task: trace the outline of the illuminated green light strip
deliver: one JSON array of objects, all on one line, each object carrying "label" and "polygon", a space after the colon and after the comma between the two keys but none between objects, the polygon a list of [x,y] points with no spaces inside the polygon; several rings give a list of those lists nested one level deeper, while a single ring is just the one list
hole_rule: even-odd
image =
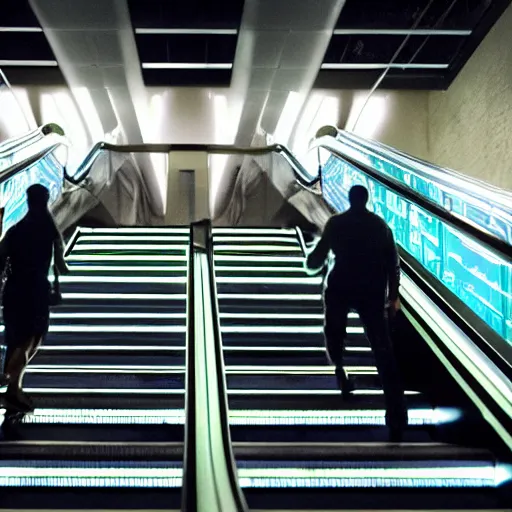
[{"label": "illuminated green light strip", "polygon": [[180,375],[185,373],[185,368],[184,366],[174,369],[164,368],[166,369],[157,369],[153,367],[152,369],[127,369],[108,367],[107,365],[103,367],[89,368],[68,367],[68,368],[55,366],[44,368],[39,368],[29,367],[26,372],[33,374],[127,374],[132,375],[136,374],[153,375]]},{"label": "illuminated green light strip", "polygon": [[[259,256],[245,255],[224,255],[214,254],[214,261],[217,262],[231,261],[244,262],[263,262],[267,263],[276,262],[289,262],[304,263],[305,259],[303,256],[271,256],[263,255]],[[277,267],[280,268],[287,268],[285,267]]]},{"label": "illuminated green light strip", "polygon": [[[291,333],[302,334],[306,333],[311,334],[319,334],[323,333],[323,326],[221,326],[221,332],[226,333]],[[363,327],[347,327],[346,332],[349,334],[364,334],[364,330]]]},{"label": "illuminated green light strip", "polygon": [[304,301],[322,301],[322,294],[249,294],[251,295],[243,294],[221,293],[217,295],[219,299],[251,300],[259,300]]},{"label": "illuminated green light strip", "polygon": [[72,479],[79,478],[134,478],[155,478],[164,479],[182,476],[182,468],[177,468],[156,467],[152,468],[122,467],[103,467],[85,468],[71,465],[67,466],[53,467],[50,462],[47,467],[28,466],[30,467],[22,467],[11,465],[6,460],[6,465],[0,465],[0,478],[17,478],[29,476],[33,478],[68,478]]},{"label": "illuminated green light strip", "polygon": [[185,365],[164,365],[160,366],[150,365],[95,365],[74,365],[55,365],[30,365],[26,371],[33,373],[48,372],[74,371],[81,372],[95,372],[99,371],[110,372],[115,372],[119,371],[124,373],[129,371],[139,373],[182,373],[185,369]]},{"label": "illuminated green light strip", "polygon": [[107,271],[138,272],[159,272],[174,273],[180,272],[187,273],[187,265],[179,266],[124,266],[92,265],[88,266],[76,265],[78,266],[71,265],[72,272],[78,271],[81,272],[103,272]]},{"label": "illuminated green light strip", "polygon": [[258,272],[273,273],[277,273],[281,274],[285,272],[300,274],[304,275],[305,277],[309,276],[303,268],[297,267],[278,267],[280,266],[272,267],[246,266],[221,266],[216,265],[215,269],[216,273],[227,273],[236,272],[253,273]]},{"label": "illuminated green light strip", "polygon": [[141,236],[133,235],[129,236],[115,235],[106,235],[97,234],[93,235],[82,235],[78,240],[79,245],[82,241],[93,242],[105,241],[120,242],[128,241],[135,242],[145,242],[149,241],[154,242],[167,242],[171,243],[176,242],[183,242],[187,243],[191,240],[189,236],[172,235],[164,236],[152,235],[151,237],[147,236]]},{"label": "illuminated green light strip", "polygon": [[321,277],[302,277],[298,278],[294,277],[282,277],[278,278],[270,277],[245,277],[217,277],[216,282],[220,284],[231,283],[258,284],[293,284],[314,285],[318,285],[322,284],[323,280]]},{"label": "illuminated green light strip", "polygon": [[288,234],[292,236],[296,237],[296,230],[289,228],[226,228],[214,227],[212,231],[214,235],[233,234],[240,234],[244,235],[249,234],[273,235]]},{"label": "illuminated green light strip", "polygon": [[43,393],[48,394],[71,394],[75,395],[84,394],[95,394],[93,395],[109,394],[128,395],[126,394],[141,395],[184,395],[185,393],[184,389],[152,389],[130,388],[77,388],[73,387],[65,388],[43,387],[39,388],[25,388],[26,393],[32,393],[39,394]]},{"label": "illuminated green light strip", "polygon": [[144,301],[149,300],[181,300],[185,301],[187,297],[186,294],[158,294],[116,293],[63,293],[63,298],[69,300],[86,299],[93,300],[91,299],[124,300],[140,300]]},{"label": "illuminated green light strip", "polygon": [[137,320],[146,319],[182,319],[186,318],[186,313],[84,313],[80,312],[72,313],[57,313],[51,312],[51,319],[139,319]]},{"label": "illuminated green light strip", "polygon": [[300,253],[301,249],[299,246],[295,247],[291,246],[263,245],[225,245],[217,244],[214,250],[219,252],[224,251],[238,251],[242,252],[249,251],[262,251],[271,253],[274,252],[295,252]]},{"label": "illuminated green light strip", "polygon": [[140,234],[144,233],[149,234],[162,234],[166,233],[173,234],[190,234],[190,228],[162,228],[158,227],[150,228],[125,228],[127,227],[119,228],[92,228],[80,227],[79,229],[80,233],[112,234],[127,233],[135,233]]},{"label": "illuminated green light strip", "polygon": [[70,262],[77,261],[85,261],[85,262],[101,260],[102,261],[173,261],[187,262],[187,254],[181,255],[111,255],[113,254],[105,255],[92,254],[88,255],[80,255],[71,253],[72,254],[66,257],[66,261]]},{"label": "illuminated green light strip", "polygon": [[299,243],[296,237],[268,236],[246,236],[240,235],[236,236],[222,235],[215,235],[213,239],[214,245],[221,243],[254,242],[259,243],[263,243],[272,245],[276,243],[283,243],[293,245],[300,247]]},{"label": "illuminated green light strip", "polygon": [[42,345],[39,350],[42,351],[76,351],[80,352],[95,351],[105,351],[109,352],[113,351],[138,352],[164,351],[166,352],[181,351],[185,352],[185,346],[172,346],[164,345],[166,346],[154,345],[109,345]]},{"label": "illuminated green light strip", "polygon": [[[187,276],[179,277],[149,276],[126,276],[122,277],[118,276],[100,276],[96,275],[92,276],[83,276],[65,275],[59,277],[60,282],[65,283],[138,283],[147,284],[151,283],[174,284],[187,283]],[[52,276],[49,281],[53,281]]]},{"label": "illuminated green light strip", "polygon": [[184,252],[188,247],[188,245],[178,244],[155,245],[147,244],[79,244],[74,246],[73,252],[96,251],[110,250],[115,251],[131,250],[152,251],[183,250]]}]

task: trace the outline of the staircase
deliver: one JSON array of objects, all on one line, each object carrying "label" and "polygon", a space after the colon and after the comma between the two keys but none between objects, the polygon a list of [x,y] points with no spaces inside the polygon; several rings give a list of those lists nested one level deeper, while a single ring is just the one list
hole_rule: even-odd
[{"label": "staircase", "polygon": [[67,260],[72,273],[61,278],[64,304],[52,311],[50,329],[45,343],[26,371],[24,389],[35,399],[35,412],[22,418],[7,418],[3,425],[4,440],[0,445],[0,501],[2,508],[157,508],[176,509],[180,508],[185,413],[184,403],[187,260],[189,229],[94,229],[80,228],[72,239]]}]

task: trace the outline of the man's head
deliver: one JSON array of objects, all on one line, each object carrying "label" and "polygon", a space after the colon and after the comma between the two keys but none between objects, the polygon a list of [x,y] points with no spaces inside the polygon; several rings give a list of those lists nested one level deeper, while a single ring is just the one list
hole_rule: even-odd
[{"label": "man's head", "polygon": [[46,210],[48,205],[49,197],[49,192],[47,188],[39,184],[35,184],[30,186],[27,190],[27,199],[29,210],[35,212]]},{"label": "man's head", "polygon": [[368,190],[364,186],[360,185],[355,185],[350,189],[349,194],[349,201],[352,209],[360,210],[365,209],[369,196]]}]

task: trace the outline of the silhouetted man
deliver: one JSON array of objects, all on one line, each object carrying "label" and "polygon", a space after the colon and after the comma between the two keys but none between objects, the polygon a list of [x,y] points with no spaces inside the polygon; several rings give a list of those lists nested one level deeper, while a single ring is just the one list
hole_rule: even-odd
[{"label": "silhouetted man", "polygon": [[8,386],[4,398],[7,409],[29,412],[33,407],[30,399],[22,390],[22,380],[27,365],[34,356],[48,329],[49,324],[50,286],[48,279],[49,269],[53,254],[57,268],[60,273],[68,273],[63,253],[63,246],[60,234],[48,209],[49,191],[39,183],[29,187],[27,191],[28,214],[7,232],[0,246],[0,273],[7,267],[6,273],[7,277],[2,296],[7,352],[4,375],[0,376],[0,384]]},{"label": "silhouetted man", "polygon": [[356,185],[349,192],[350,207],[348,211],[331,217],[327,223],[320,241],[308,257],[306,262],[309,269],[322,269],[331,250],[335,258],[334,265],[328,276],[324,293],[325,323],[324,330],[328,355],[335,366],[338,383],[345,399],[349,397],[352,386],[343,369],[343,348],[349,310],[354,309],[359,315],[371,344],[384,391],[387,411],[386,423],[390,429],[390,440],[397,441],[401,440],[402,431],[407,422],[407,413],[404,401],[404,394],[388,331],[386,312],[386,304],[388,300],[392,314],[399,308],[398,296],[399,282],[399,259],[391,230],[381,218],[366,209],[369,194],[365,187]]}]

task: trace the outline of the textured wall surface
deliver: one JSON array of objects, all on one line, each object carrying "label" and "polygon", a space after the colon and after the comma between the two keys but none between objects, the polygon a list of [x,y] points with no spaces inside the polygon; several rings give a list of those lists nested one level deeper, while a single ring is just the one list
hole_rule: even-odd
[{"label": "textured wall surface", "polygon": [[487,36],[447,92],[431,92],[429,99],[430,120],[429,125],[429,138],[430,160],[447,167],[453,168],[472,176],[482,179],[502,188],[512,189],[512,5],[506,11]]},{"label": "textured wall surface", "polygon": [[[393,147],[427,160],[429,156],[428,147],[428,91],[376,91],[367,104],[353,131],[361,136],[377,140]],[[367,95],[366,91],[361,91],[355,95],[352,109],[348,117],[347,128],[352,129]]]}]

